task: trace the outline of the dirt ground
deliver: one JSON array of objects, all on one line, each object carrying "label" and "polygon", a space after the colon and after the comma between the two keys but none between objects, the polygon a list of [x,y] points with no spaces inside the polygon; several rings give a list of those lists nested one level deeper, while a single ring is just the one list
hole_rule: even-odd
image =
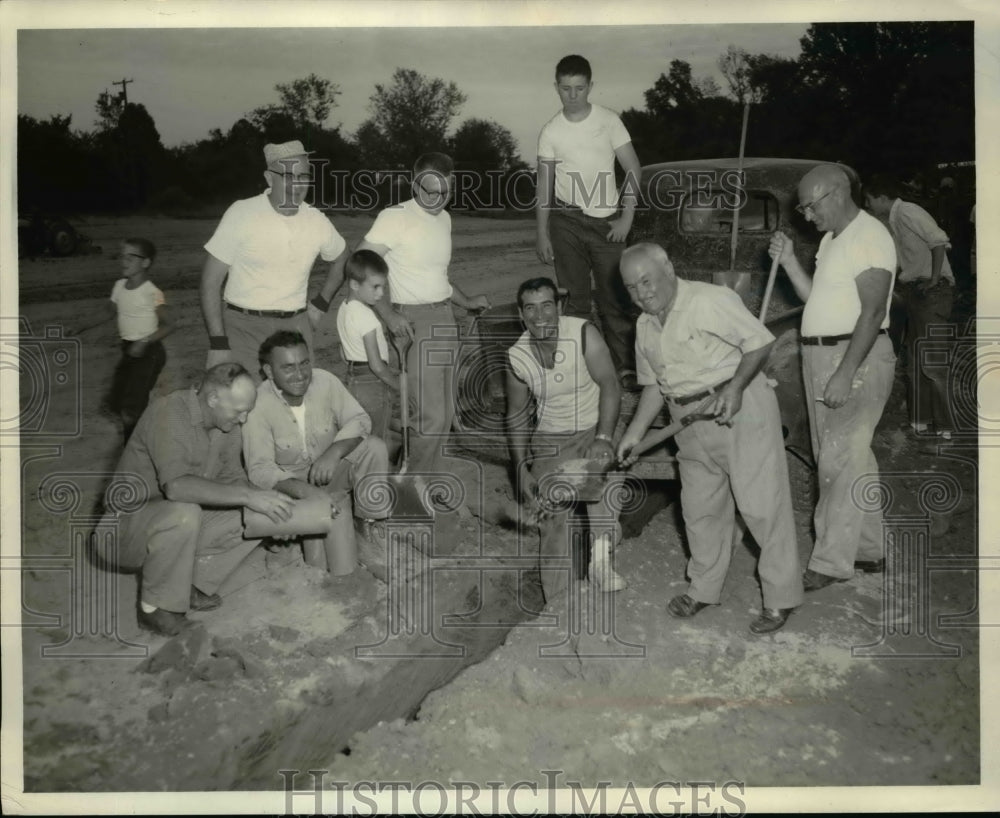
[{"label": "dirt ground", "polygon": [[[191,615],[202,626],[173,641],[149,635],[136,627],[136,576],[93,568],[83,556],[96,502],[120,454],[120,426],[99,408],[118,356],[114,321],[102,312],[117,271],[117,240],[146,235],[160,247],[153,277],[166,293],[177,331],[166,339],[168,362],[156,391],[186,386],[201,368],[206,344],[196,288],[210,221],[116,219],[80,225],[104,252],[64,259],[21,260],[22,312],[50,367],[22,374],[22,397],[40,402],[41,434],[22,436],[21,480],[24,787],[28,792],[86,792],[280,790],[292,770],[324,770],[331,799],[336,782],[436,782],[442,786],[532,783],[536,788],[653,787],[661,782],[734,782],[749,787],[972,785],[980,781],[980,683],[976,565],[978,460],[975,440],[958,439],[946,448],[898,430],[906,415],[899,383],[874,441],[888,490],[864,500],[886,504],[887,535],[901,557],[885,575],[863,575],[808,595],[782,631],[755,637],[746,628],[761,606],[752,542],[737,544],[721,604],[682,622],[667,616],[665,602],[685,589],[685,541],[677,502],[668,507],[617,551],[617,568],[630,585],[617,595],[597,595],[586,581],[573,590],[569,617],[541,606],[530,557],[535,535],[504,524],[511,497],[505,466],[492,452],[454,453],[453,466],[461,508],[432,524],[413,522],[399,532],[425,531],[435,544],[420,581],[386,586],[360,567],[348,577],[332,577],[304,565],[294,545],[271,553],[259,548],[222,589],[225,603],[218,611]],[[497,303],[512,299],[518,281],[544,272],[534,255],[532,222],[456,217],[453,277],[470,294],[485,292]],[[798,459],[789,457],[802,564],[811,549],[812,473]],[[342,374],[332,311],[317,339],[318,365]],[[349,243],[359,241],[372,219],[356,216],[333,219]],[[295,807],[312,811],[311,794]]]}]

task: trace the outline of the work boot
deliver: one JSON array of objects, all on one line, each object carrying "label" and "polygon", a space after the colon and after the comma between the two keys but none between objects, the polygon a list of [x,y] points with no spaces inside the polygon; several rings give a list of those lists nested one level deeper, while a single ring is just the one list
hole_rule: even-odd
[{"label": "work boot", "polygon": [[608,593],[620,591],[627,587],[627,581],[614,571],[612,563],[612,539],[610,534],[603,534],[595,539],[592,548],[589,576],[590,581],[602,591]]},{"label": "work boot", "polygon": [[384,582],[387,580],[388,563],[387,534],[384,520],[363,519],[361,523],[357,547],[359,560],[375,577]]}]

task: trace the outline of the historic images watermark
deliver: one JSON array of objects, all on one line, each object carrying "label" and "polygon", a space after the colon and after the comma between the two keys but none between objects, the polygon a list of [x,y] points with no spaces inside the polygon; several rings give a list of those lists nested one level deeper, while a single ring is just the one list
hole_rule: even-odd
[{"label": "historic images watermark", "polygon": [[328,813],[362,815],[385,813],[397,814],[401,809],[422,816],[502,814],[617,814],[630,812],[669,815],[708,815],[741,816],[746,814],[746,785],[739,781],[661,781],[650,784],[600,782],[586,785],[571,779],[561,770],[540,770],[537,778],[478,783],[463,781],[341,781],[331,778],[328,770],[280,769],[279,774],[285,796],[285,814],[305,814],[302,808],[309,804],[316,815]]}]

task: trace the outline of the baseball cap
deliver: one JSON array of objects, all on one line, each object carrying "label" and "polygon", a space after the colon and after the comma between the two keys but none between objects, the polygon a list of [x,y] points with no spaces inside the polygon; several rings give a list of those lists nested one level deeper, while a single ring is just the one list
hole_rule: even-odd
[{"label": "baseball cap", "polygon": [[308,156],[316,151],[306,151],[301,141],[297,140],[291,141],[277,144],[273,143],[266,144],[264,147],[264,154],[266,166],[270,168],[273,165],[279,162],[301,156]]}]

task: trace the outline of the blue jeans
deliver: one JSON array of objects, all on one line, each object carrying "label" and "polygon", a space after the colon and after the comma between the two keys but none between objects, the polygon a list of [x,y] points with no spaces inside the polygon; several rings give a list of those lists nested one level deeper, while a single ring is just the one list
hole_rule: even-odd
[{"label": "blue jeans", "polygon": [[558,284],[570,292],[565,314],[590,320],[592,316],[592,299],[600,320],[600,327],[617,372],[635,371],[634,343],[636,311],[621,279],[619,268],[620,257],[625,244],[607,240],[610,220],[588,216],[579,208],[561,204],[549,216],[549,233],[553,248],[555,272]]}]

